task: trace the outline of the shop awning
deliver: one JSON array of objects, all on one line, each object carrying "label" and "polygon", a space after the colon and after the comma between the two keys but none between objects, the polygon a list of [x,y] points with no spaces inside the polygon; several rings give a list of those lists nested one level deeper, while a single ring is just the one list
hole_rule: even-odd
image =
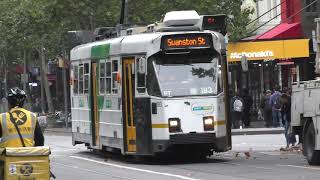
[{"label": "shop awning", "polygon": [[300,38],[303,33],[302,32],[301,24],[299,23],[280,23],[280,24],[276,26],[268,31],[262,34],[255,37],[254,40],[264,40],[279,39],[296,38]]}]

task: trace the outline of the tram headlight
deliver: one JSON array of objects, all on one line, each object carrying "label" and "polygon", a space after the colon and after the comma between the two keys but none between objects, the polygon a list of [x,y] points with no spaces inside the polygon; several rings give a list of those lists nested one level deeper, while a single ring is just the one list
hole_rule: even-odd
[{"label": "tram headlight", "polygon": [[203,123],[205,132],[206,131],[213,131],[214,129],[214,117],[212,116],[205,116],[207,117],[203,117]]},{"label": "tram headlight", "polygon": [[177,132],[181,132],[181,123],[179,118],[169,118],[169,131],[170,133]]}]

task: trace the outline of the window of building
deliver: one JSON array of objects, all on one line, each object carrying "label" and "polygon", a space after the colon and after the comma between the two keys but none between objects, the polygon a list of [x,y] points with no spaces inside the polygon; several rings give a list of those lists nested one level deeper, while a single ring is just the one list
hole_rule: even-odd
[{"label": "window of building", "polygon": [[[306,0],[306,5],[304,5],[309,7],[306,8],[306,12],[317,12],[317,2],[314,2],[314,0]],[[310,5],[311,4],[313,5]]]},{"label": "window of building", "polygon": [[78,72],[78,65],[74,65],[73,68],[74,78],[73,87],[73,91],[76,96],[78,93],[78,77],[79,79]]},{"label": "window of building", "polygon": [[112,94],[117,94],[118,92],[118,84],[117,80],[118,68],[118,62],[117,60],[113,60],[112,63],[112,75],[111,73],[112,77]]},{"label": "window of building", "polygon": [[275,9],[272,11],[273,13],[272,17],[276,17],[278,14],[278,8],[273,8],[276,7],[278,4],[277,0],[273,0],[272,5],[272,7],[270,7]]}]

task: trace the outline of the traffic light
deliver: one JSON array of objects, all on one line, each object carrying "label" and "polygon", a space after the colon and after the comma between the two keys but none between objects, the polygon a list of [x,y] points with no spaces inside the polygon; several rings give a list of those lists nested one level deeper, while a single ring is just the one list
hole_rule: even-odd
[{"label": "traffic light", "polygon": [[226,27],[226,15],[222,14],[223,15],[205,15],[201,17],[202,19],[202,25],[201,29],[204,30],[210,30],[219,32],[224,35],[227,33]]}]

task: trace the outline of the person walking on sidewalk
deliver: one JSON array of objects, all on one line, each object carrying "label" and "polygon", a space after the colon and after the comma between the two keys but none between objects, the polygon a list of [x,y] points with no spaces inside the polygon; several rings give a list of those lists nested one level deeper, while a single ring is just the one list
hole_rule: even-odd
[{"label": "person walking on sidewalk", "polygon": [[279,127],[279,126],[283,127],[282,123],[281,112],[281,101],[280,103],[281,94],[279,90],[280,90],[279,86],[276,86],[274,92],[270,97],[269,103],[272,108],[272,117],[273,127]]},{"label": "person walking on sidewalk", "polygon": [[249,96],[249,92],[248,89],[244,89],[243,92],[243,97],[242,95],[243,103],[242,120],[245,127],[249,127],[250,125],[250,111],[253,101],[250,95]]},{"label": "person walking on sidewalk", "polygon": [[271,91],[270,90],[266,90],[264,97],[263,95],[260,105],[261,110],[262,108],[263,114],[263,115],[266,127],[271,127],[272,125],[272,108],[269,103],[270,98],[271,94]]},{"label": "person walking on sidewalk", "polygon": [[242,118],[243,105],[243,101],[241,97],[240,97],[238,92],[236,92],[235,96],[232,97],[230,105],[231,106],[230,109],[231,109],[232,121],[233,128],[238,128],[242,127],[242,121],[241,116]]},{"label": "person walking on sidewalk", "polygon": [[291,127],[291,98],[289,92],[286,90],[281,96],[282,109],[281,114],[282,112],[282,121],[284,126],[285,132],[284,131],[287,145],[286,147],[289,148],[290,145],[294,146],[296,142],[296,140],[295,136],[292,132]]}]

